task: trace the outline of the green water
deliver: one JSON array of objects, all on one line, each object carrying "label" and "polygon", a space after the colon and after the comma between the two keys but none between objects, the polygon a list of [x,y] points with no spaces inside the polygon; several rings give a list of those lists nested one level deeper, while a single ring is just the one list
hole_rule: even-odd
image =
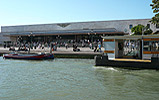
[{"label": "green water", "polygon": [[130,70],[108,67],[110,68],[97,67],[96,69],[94,66],[94,60],[82,59],[56,59],[52,61],[36,61],[14,60],[5,60],[0,56],[0,100],[159,100],[159,71],[153,70]]}]

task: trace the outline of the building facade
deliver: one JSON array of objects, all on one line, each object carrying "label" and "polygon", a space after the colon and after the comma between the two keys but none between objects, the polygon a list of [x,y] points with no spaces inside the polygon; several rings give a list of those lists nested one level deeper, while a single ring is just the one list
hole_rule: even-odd
[{"label": "building facade", "polygon": [[141,24],[145,26],[149,26],[155,33],[158,29],[159,28],[149,22],[152,19],[134,19],[132,20],[119,20],[105,21],[101,21],[83,22],[65,23],[49,24],[29,25],[9,26],[2,26],[1,28],[0,39],[0,43],[2,43],[5,41],[12,41],[16,42],[20,40],[21,41],[26,42],[30,42],[30,40],[34,41],[35,42],[47,42],[60,41],[62,42],[73,41],[77,42],[81,40],[89,40],[89,42],[91,42],[102,39],[101,38],[101,36],[107,36],[111,35],[111,36],[115,35],[119,35],[132,34],[131,32],[131,28],[139,24]]}]

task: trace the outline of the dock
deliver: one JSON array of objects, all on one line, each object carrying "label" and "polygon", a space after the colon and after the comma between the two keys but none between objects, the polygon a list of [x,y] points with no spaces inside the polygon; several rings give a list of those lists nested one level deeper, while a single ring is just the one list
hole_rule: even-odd
[{"label": "dock", "polygon": [[159,35],[127,35],[123,36],[108,36],[102,37],[103,39],[103,43],[104,49],[105,47],[104,54],[101,56],[96,56],[95,59],[95,65],[98,66],[106,66],[127,68],[148,69],[159,69]]},{"label": "dock", "polygon": [[[86,59],[94,59],[95,56],[99,56],[103,54],[103,52],[94,52],[94,50],[89,48],[90,47],[78,48],[81,50],[78,52],[74,52],[72,47],[71,49],[71,47],[67,49],[65,47],[64,47],[57,48],[57,51],[52,51],[52,54],[53,52],[55,58],[71,58]],[[49,48],[45,48],[45,50],[43,49],[31,49],[30,53],[39,53],[43,52],[48,53],[50,52],[50,49]],[[0,56],[3,56],[1,55],[6,54],[11,52],[13,51],[9,51],[9,48],[6,48],[0,47]],[[18,51],[21,53],[29,53],[26,51],[27,52],[23,51]],[[104,51],[103,47],[102,50],[103,51]],[[17,51],[17,48],[16,49]]]},{"label": "dock", "polygon": [[101,55],[103,56],[96,56],[95,59],[95,66],[99,66],[112,67],[117,67],[129,69],[157,69],[158,71],[159,67],[159,58],[153,57],[152,56],[151,60],[134,59],[126,59],[120,58],[112,59],[108,59],[108,56],[107,56]]}]

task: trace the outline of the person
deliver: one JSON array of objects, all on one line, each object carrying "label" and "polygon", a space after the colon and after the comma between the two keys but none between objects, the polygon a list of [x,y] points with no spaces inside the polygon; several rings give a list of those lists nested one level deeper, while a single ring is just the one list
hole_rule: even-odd
[{"label": "person", "polygon": [[76,47],[74,43],[73,46],[73,51],[76,51],[75,48],[76,50]]},{"label": "person", "polygon": [[31,44],[32,43],[28,42],[27,46],[29,49],[30,51],[31,47]]},{"label": "person", "polygon": [[98,44],[99,52],[101,52],[101,43],[99,42]]},{"label": "person", "polygon": [[85,43],[83,41],[82,44],[82,48],[85,47]]},{"label": "person", "polygon": [[68,43],[65,43],[66,50],[68,47]]},{"label": "person", "polygon": [[51,54],[53,50],[54,52],[53,47],[54,46],[53,43],[50,43],[50,52]]},{"label": "person", "polygon": [[43,42],[41,47],[42,47],[43,50],[44,48],[44,44]]},{"label": "person", "polygon": [[89,44],[90,49],[92,49],[92,43]]},{"label": "person", "polygon": [[4,48],[6,48],[6,43],[4,43]]},{"label": "person", "polygon": [[55,51],[57,51],[57,45],[56,41],[53,45],[54,52]]},{"label": "person", "polygon": [[46,42],[45,41],[44,47],[48,48],[46,47],[48,47],[48,43]]},{"label": "person", "polygon": [[158,51],[158,42],[154,43],[156,44],[156,51]]},{"label": "person", "polygon": [[15,51],[15,48],[14,47],[10,47],[9,50],[10,51]]},{"label": "person", "polygon": [[34,49],[36,49],[36,43],[34,41],[34,45],[33,43],[34,46]]},{"label": "person", "polygon": [[30,48],[33,49],[33,42],[30,43]]},{"label": "person", "polygon": [[152,41],[152,51],[155,51],[156,46],[154,41],[153,43]]},{"label": "person", "polygon": [[149,46],[148,51],[151,51],[152,49],[152,44],[153,43],[149,42]]},{"label": "person", "polygon": [[97,50],[97,44],[98,43],[94,42],[94,48],[95,46],[94,52],[98,51]]},{"label": "person", "polygon": [[41,43],[39,43],[38,47],[40,50],[41,46]]},{"label": "person", "polygon": [[77,44],[75,44],[77,43],[73,44],[73,50],[74,52],[79,51],[81,50],[77,48]]},{"label": "person", "polygon": [[132,50],[134,50],[135,45],[136,44],[132,43]]}]

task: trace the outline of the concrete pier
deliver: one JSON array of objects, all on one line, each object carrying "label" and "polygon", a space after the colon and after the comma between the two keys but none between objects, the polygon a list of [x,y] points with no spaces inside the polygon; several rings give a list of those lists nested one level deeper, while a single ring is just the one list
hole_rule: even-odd
[{"label": "concrete pier", "polygon": [[[88,47],[81,48],[83,47],[78,48],[81,50],[78,52],[74,52],[72,47],[71,47],[67,49],[65,47],[61,47],[59,48],[58,46],[57,51],[52,51],[52,54],[53,52],[55,58],[73,58],[88,59],[94,59],[94,55],[95,56],[99,55],[98,56],[103,54],[103,52],[93,52],[95,51],[91,49]],[[30,53],[39,53],[44,52],[49,53],[50,51],[50,49],[48,48],[42,49],[36,48],[38,49],[32,49],[31,48]],[[9,48],[6,48],[0,47],[0,55],[3,56],[1,55],[6,54],[11,52],[13,51],[9,51]],[[18,51],[21,53],[29,53],[26,51]],[[104,51],[104,48],[102,48],[102,51]],[[19,48],[15,48],[16,50]]]}]

